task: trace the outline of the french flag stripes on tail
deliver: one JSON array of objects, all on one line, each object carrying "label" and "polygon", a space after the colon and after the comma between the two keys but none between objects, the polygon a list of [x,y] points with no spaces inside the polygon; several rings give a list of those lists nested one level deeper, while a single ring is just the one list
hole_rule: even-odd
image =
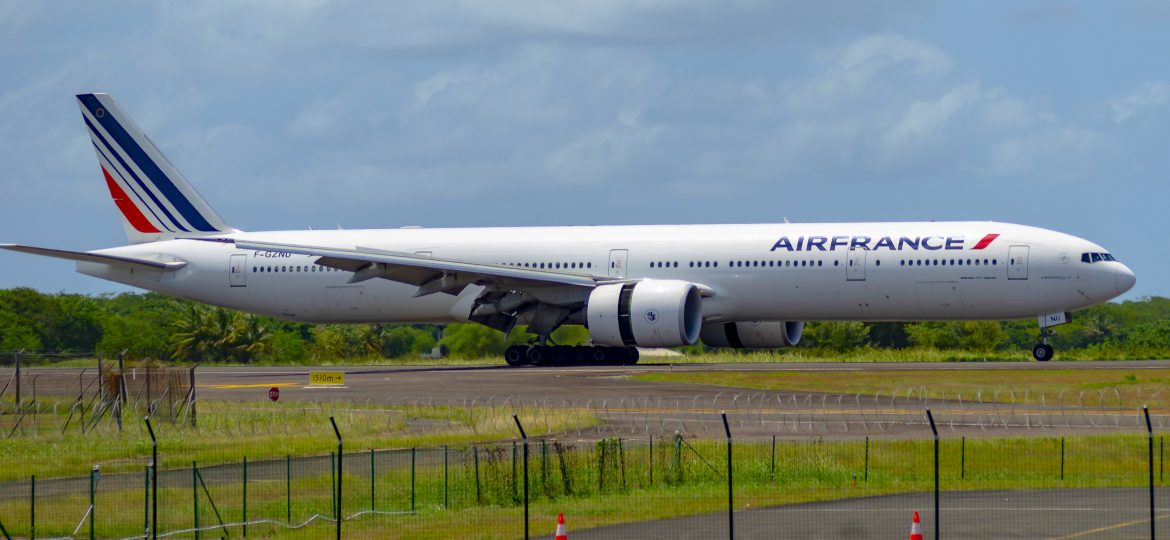
[{"label": "french flag stripes on tail", "polygon": [[235,232],[219,216],[133,121],[118,106],[109,94],[79,94],[77,98],[109,192],[121,214],[128,238],[133,244],[165,239],[207,236]]}]

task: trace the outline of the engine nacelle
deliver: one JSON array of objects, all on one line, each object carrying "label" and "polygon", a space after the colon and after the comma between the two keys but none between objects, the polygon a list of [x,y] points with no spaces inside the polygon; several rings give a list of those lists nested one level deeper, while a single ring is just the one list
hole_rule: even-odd
[{"label": "engine nacelle", "polygon": [[590,294],[586,308],[587,324],[594,344],[617,346],[672,347],[694,344],[698,340],[702,324],[702,301],[699,289],[692,283],[676,280],[643,280],[636,283],[597,286]]},{"label": "engine nacelle", "polygon": [[701,331],[701,339],[708,346],[723,348],[756,348],[760,349],[788,347],[797,345],[801,339],[805,322],[796,321],[768,321],[764,322],[734,322],[704,325]]}]

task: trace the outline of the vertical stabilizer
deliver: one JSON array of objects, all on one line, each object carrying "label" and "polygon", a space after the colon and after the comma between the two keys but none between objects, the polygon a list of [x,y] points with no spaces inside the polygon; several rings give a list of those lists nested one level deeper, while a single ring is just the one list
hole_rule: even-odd
[{"label": "vertical stabilizer", "polygon": [[219,216],[133,121],[122,111],[109,94],[79,94],[77,98],[107,186],[122,217],[128,239],[134,244],[164,239],[206,236],[234,232]]}]

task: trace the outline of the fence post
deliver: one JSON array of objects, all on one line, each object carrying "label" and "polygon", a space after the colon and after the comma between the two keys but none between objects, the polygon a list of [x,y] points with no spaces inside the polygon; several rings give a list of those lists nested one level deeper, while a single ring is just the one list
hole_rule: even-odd
[{"label": "fence post", "polygon": [[291,455],[286,454],[286,523],[291,526]]},{"label": "fence post", "polygon": [[21,398],[21,362],[20,364],[21,355],[24,353],[25,349],[21,349],[14,354],[15,372],[15,399],[18,410],[23,410]]},{"label": "fence post", "polygon": [[449,477],[448,473],[449,465],[448,466],[449,458],[448,446],[444,444],[444,509],[449,508]]},{"label": "fence post", "polygon": [[196,462],[192,460],[192,484],[193,506],[194,534],[195,539],[199,540],[199,528],[198,493],[198,484]]},{"label": "fence post", "polygon": [[411,513],[414,513],[414,450],[412,447],[411,452]]},{"label": "fence post", "polygon": [[[771,447],[770,472],[771,481],[774,482],[775,480],[775,458],[776,440],[776,436],[774,435],[772,436]],[[868,438],[867,436],[866,455],[866,463],[868,463]]]},{"label": "fence post", "polygon": [[529,540],[529,490],[528,467],[528,439],[524,429],[516,414],[513,414],[513,418],[520,432],[523,443],[523,469],[524,479],[523,483],[524,521],[524,536],[525,540]]},{"label": "fence post", "polygon": [[370,511],[375,512],[375,454],[374,449],[370,448]]},{"label": "fence post", "polygon": [[120,404],[124,406],[126,403],[126,385],[124,377],[124,356],[128,350],[124,349],[118,353],[118,367],[119,371],[117,376],[119,397]]},{"label": "fence post", "polygon": [[333,416],[330,416],[330,421],[336,436],[338,444],[337,451],[337,464],[336,501],[336,540],[341,540],[342,520],[342,498],[343,466],[342,462],[343,458],[343,441],[336,423]]},{"label": "fence post", "polygon": [[727,441],[727,469],[728,491],[728,514],[729,538],[734,540],[733,487],[733,474],[732,451],[732,437],[725,412],[721,412],[721,416],[725,430]]},{"label": "fence post", "polygon": [[[869,436],[865,436],[864,466],[863,481],[868,482],[869,456]],[[774,449],[773,451],[773,462],[774,460]],[[775,438],[773,435],[773,440]]]},{"label": "fence post", "polygon": [[517,481],[517,446],[514,440],[512,443],[512,463],[511,485],[512,489],[512,500],[514,504],[519,501],[519,497]]},{"label": "fence post", "polygon": [[1152,425],[1149,417],[1148,406],[1144,405],[1142,410],[1147,428],[1148,436],[1148,459],[1149,493],[1150,525],[1150,536],[1151,540],[1155,540],[1156,536],[1155,498],[1154,465],[1154,447],[1152,429]]},{"label": "fence post", "polygon": [[682,436],[680,432],[676,432],[675,437],[675,447],[674,464],[677,472],[675,477],[680,484],[684,479],[682,467]]},{"label": "fence post", "polygon": [[150,466],[150,488],[151,500],[150,504],[151,508],[150,531],[152,539],[157,539],[158,533],[158,524],[157,517],[158,513],[157,496],[159,487],[158,482],[158,447],[157,440],[152,427],[149,415],[145,420],[152,443],[152,460]]},{"label": "fence post", "polygon": [[[965,436],[961,436],[961,453],[960,474],[960,478],[965,480]],[[1063,478],[1063,436],[1062,438],[1062,480]]]},{"label": "fence post", "polygon": [[242,487],[242,534],[245,539],[247,536],[248,517],[247,508],[247,484],[248,480],[247,465],[248,463],[246,455],[243,456]]},{"label": "fence post", "polygon": [[4,534],[3,535],[6,540],[11,540],[11,537],[2,523],[1,521],[0,524],[0,534]]},{"label": "fence post", "polygon": [[936,426],[930,409],[926,408],[926,414],[932,430],[934,445],[934,539],[938,540],[940,536],[939,494],[940,487],[939,476],[939,438]]},{"label": "fence post", "polygon": [[1060,461],[1060,479],[1063,481],[1065,478],[1065,438],[1063,435],[1061,438]]},{"label": "fence post", "polygon": [[653,458],[654,452],[654,437],[651,433],[649,444],[649,485],[653,487],[654,460]]},{"label": "fence post", "polygon": [[36,508],[35,504],[36,498],[36,475],[31,475],[30,494],[30,540],[35,540],[36,534]]},{"label": "fence post", "polygon": [[95,464],[91,470],[89,488],[90,486],[89,495],[90,495],[89,536],[90,540],[94,540],[96,536],[95,532],[96,513],[95,499],[96,483],[100,477],[100,467]]},{"label": "fence post", "polygon": [[1159,482],[1164,482],[1164,437],[1160,436],[1159,439]]}]

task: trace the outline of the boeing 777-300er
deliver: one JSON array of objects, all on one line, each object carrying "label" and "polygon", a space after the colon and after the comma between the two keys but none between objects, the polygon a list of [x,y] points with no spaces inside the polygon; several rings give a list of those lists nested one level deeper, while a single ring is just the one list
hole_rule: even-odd
[{"label": "boeing 777-300er", "polygon": [[[84,94],[76,96],[107,187],[121,215],[129,245],[84,253],[3,243],[5,249],[76,261],[77,272],[153,291],[252,313],[311,323],[477,323],[508,333],[519,323],[534,337],[528,346],[511,346],[504,354],[509,365],[569,362],[637,362],[637,347],[677,347],[701,342],[714,347],[775,348],[797,345],[806,321],[897,321],[1039,319],[1040,333],[1033,354],[1038,361],[1052,358],[1051,327],[1069,322],[1071,311],[1103,303],[1131,289],[1136,276],[1101,246],[1070,235],[1034,227],[994,222],[830,223],[722,225],[610,226],[285,231],[248,233],[229,227],[108,94]],[[591,347],[563,347],[552,344],[549,335],[561,325],[585,325],[591,337]]]}]

